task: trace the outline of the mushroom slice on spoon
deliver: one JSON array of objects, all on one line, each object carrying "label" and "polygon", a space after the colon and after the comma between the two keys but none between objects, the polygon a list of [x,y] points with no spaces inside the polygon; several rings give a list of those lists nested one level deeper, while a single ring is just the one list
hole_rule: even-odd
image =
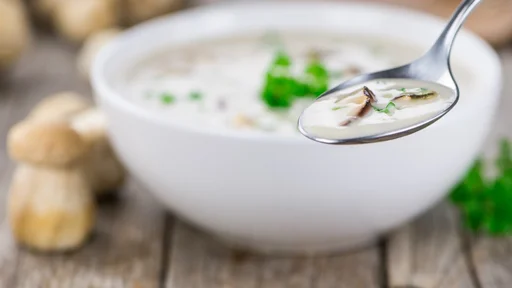
[{"label": "mushroom slice on spoon", "polygon": [[354,94],[352,92],[352,96],[350,96],[337,100],[336,102],[339,106],[347,109],[340,109],[340,113],[344,116],[344,119],[340,122],[339,126],[347,126],[353,123],[368,113],[371,109],[371,103],[376,102],[376,98],[374,93],[370,89],[365,86]]},{"label": "mushroom slice on spoon", "polygon": [[426,89],[419,92],[405,92],[397,96],[391,100],[399,109],[405,108],[413,106],[418,105],[429,103],[435,101],[439,96],[438,92]]}]

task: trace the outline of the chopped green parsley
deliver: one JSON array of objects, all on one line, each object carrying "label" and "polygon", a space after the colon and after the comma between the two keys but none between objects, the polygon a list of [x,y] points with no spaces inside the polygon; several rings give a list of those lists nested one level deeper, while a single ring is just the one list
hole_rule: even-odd
[{"label": "chopped green parsley", "polygon": [[189,94],[189,99],[193,101],[198,101],[202,99],[203,97],[203,96],[200,92],[196,91],[194,91]]},{"label": "chopped green parsley", "polygon": [[372,106],[374,110],[378,112],[383,113],[390,115],[393,113],[396,106],[391,100],[386,106],[385,108],[379,108],[375,106]]},{"label": "chopped green parsley", "polygon": [[160,95],[160,99],[162,103],[167,105],[171,104],[175,102],[175,97],[171,94],[167,92],[165,92]]}]

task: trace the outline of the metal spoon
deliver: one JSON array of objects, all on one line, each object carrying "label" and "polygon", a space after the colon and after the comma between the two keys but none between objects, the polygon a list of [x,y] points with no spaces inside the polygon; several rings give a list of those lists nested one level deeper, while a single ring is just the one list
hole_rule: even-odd
[{"label": "metal spoon", "polygon": [[[370,143],[390,140],[408,135],[423,129],[438,120],[450,111],[457,104],[459,97],[459,88],[452,74],[449,59],[454,40],[458,32],[466,19],[482,0],[463,0],[451,18],[444,30],[431,49],[422,57],[409,64],[388,70],[357,76],[327,91],[318,97],[317,100],[338,91],[376,79],[411,79],[429,82],[439,83],[453,90],[455,94],[455,101],[447,108],[439,113],[428,119],[405,128],[381,133],[369,136],[344,139],[328,139],[320,138],[307,132],[304,128],[302,121],[302,114],[299,119],[298,124],[299,131],[308,138],[315,141],[328,144],[355,144]],[[358,129],[356,128],[346,128],[349,129]]]}]

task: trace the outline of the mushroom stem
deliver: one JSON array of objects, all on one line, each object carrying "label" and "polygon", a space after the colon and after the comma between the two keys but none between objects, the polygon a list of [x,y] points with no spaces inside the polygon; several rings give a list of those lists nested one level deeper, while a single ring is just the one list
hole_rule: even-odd
[{"label": "mushroom stem", "polygon": [[8,212],[10,225],[15,238],[20,244],[39,251],[64,251],[71,250],[80,246],[86,241],[94,225],[95,212],[95,203],[81,168],[75,167],[66,169],[49,167],[35,166],[28,164],[20,164],[15,171],[9,193],[8,204]]}]

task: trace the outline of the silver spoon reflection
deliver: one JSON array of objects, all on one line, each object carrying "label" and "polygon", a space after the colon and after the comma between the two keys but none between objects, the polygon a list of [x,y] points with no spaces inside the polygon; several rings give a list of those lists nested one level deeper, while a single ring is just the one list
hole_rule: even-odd
[{"label": "silver spoon reflection", "polygon": [[[456,82],[452,74],[449,60],[452,47],[457,34],[466,19],[482,0],[464,0],[459,6],[440,36],[432,47],[424,56],[409,64],[388,70],[357,76],[327,91],[318,97],[316,101],[301,114],[298,123],[298,128],[301,133],[308,138],[315,141],[328,144],[355,144],[370,143],[390,140],[411,134],[427,127],[448,113],[456,104],[459,98],[459,90]],[[426,117],[419,117],[413,121],[396,121],[394,125],[389,125],[387,129],[362,131],[360,126],[355,125],[349,126],[349,122],[343,120],[339,125],[348,126],[338,130],[344,133],[323,133],[321,129],[310,129],[307,116],[310,108],[314,105],[318,106],[320,101],[341,101],[348,96],[353,97],[352,101],[358,105],[364,105],[361,101],[374,102],[378,100],[370,96],[368,92],[361,90],[364,85],[379,80],[403,82],[404,81],[416,81],[452,93],[453,99],[448,105],[435,113],[431,113]],[[357,113],[365,111],[357,111],[353,113],[353,119],[357,119]],[[354,93],[360,92],[361,99]]]}]

